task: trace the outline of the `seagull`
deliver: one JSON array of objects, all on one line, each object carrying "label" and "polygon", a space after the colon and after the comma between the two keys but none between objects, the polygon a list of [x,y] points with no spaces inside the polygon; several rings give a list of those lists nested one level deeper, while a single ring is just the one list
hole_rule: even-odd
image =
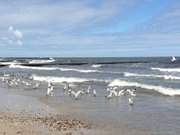
[{"label": "seagull", "polygon": [[129,105],[133,105],[134,103],[133,99],[131,98],[128,99]]},{"label": "seagull", "polygon": [[109,95],[105,96],[108,100],[109,99],[113,97],[112,91],[111,93],[110,91]]},{"label": "seagull", "polygon": [[53,92],[54,88],[51,82],[49,84],[48,82],[47,94],[45,95],[49,96],[53,96]]},{"label": "seagull", "polygon": [[108,92],[110,92],[112,89],[112,87],[107,87],[106,90]]},{"label": "seagull", "polygon": [[86,94],[90,94],[91,86],[88,86],[86,93],[85,91]]},{"label": "seagull", "polygon": [[92,93],[95,98],[97,93],[95,89],[94,88]]},{"label": "seagull", "polygon": [[118,96],[118,92],[114,89],[117,89],[117,87],[109,87],[105,90],[107,90],[108,93],[109,91],[109,95],[105,96],[105,97],[109,99],[113,97],[114,96],[118,97],[116,96]]},{"label": "seagull", "polygon": [[84,94],[84,92],[80,90],[76,92],[72,90],[71,93],[71,95],[75,97],[76,101],[80,95],[83,94]]},{"label": "seagull", "polygon": [[113,88],[111,89],[116,91],[120,88],[118,86],[114,86],[115,87],[111,87]]},{"label": "seagull", "polygon": [[23,80],[22,83],[26,85],[26,86],[30,86],[31,84]]},{"label": "seagull", "polygon": [[7,83],[9,87],[11,87],[15,84],[10,80],[8,80]]},{"label": "seagull", "polygon": [[36,83],[35,86],[35,87],[39,87],[40,85],[40,83]]},{"label": "seagull", "polygon": [[53,92],[54,88],[53,86],[49,87],[47,89],[47,94],[45,95],[49,96],[53,96]]},{"label": "seagull", "polygon": [[121,96],[125,94],[125,90],[121,90],[118,92],[118,96]]},{"label": "seagull", "polygon": [[68,90],[68,95],[71,95],[72,89],[70,87]]},{"label": "seagull", "polygon": [[118,92],[113,89],[112,91],[111,89],[110,93],[113,93],[111,94],[117,97],[118,96]]},{"label": "seagull", "polygon": [[34,89],[38,89],[36,88],[40,87],[40,83],[36,83],[34,87],[32,88]]},{"label": "seagull", "polygon": [[63,87],[64,91],[65,91],[69,89],[69,85],[66,81],[64,88]]},{"label": "seagull", "polygon": [[126,92],[127,92],[132,96],[136,96],[136,94],[134,92],[136,91],[134,90],[127,89]]},{"label": "seagull", "polygon": [[175,62],[176,60],[175,56],[172,56],[171,61],[171,62]]}]

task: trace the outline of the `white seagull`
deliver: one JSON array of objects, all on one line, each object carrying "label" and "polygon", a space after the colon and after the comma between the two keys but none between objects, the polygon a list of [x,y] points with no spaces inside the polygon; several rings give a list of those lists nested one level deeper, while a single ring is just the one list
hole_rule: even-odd
[{"label": "white seagull", "polygon": [[71,93],[72,97],[73,95],[76,100],[77,100],[80,95],[84,94],[84,92],[80,90],[76,92],[72,90]]},{"label": "white seagull", "polygon": [[54,88],[52,84],[53,83],[48,83],[48,86],[46,95],[49,96],[53,96],[53,92]]},{"label": "white seagull", "polygon": [[88,94],[90,94],[91,86],[88,86],[88,87],[85,93]]},{"label": "white seagull", "polygon": [[36,89],[40,87],[40,83],[36,83],[34,87],[32,88],[35,89]]},{"label": "white seagull", "polygon": [[175,62],[176,61],[176,57],[174,56],[172,56],[171,61],[171,62]]},{"label": "white seagull", "polygon": [[131,98],[128,99],[129,105],[133,105],[134,103],[133,99]]},{"label": "white seagull", "polygon": [[125,90],[121,90],[118,92],[118,96],[121,96],[125,94]]},{"label": "white seagull", "polygon": [[112,91],[111,93],[110,91],[109,95],[105,96],[108,100],[109,99],[113,97]]},{"label": "white seagull", "polygon": [[112,96],[113,94],[116,98],[118,96],[118,92],[117,91],[113,89],[112,91],[111,89],[110,93],[112,93]]},{"label": "white seagull", "polygon": [[92,93],[95,98],[97,93],[95,89],[94,88]]},{"label": "white seagull", "polygon": [[132,90],[128,89],[126,91],[132,96],[136,96],[135,91],[136,90]]},{"label": "white seagull", "polygon": [[69,85],[66,81],[64,88],[63,87],[64,91],[65,91],[69,89]]}]

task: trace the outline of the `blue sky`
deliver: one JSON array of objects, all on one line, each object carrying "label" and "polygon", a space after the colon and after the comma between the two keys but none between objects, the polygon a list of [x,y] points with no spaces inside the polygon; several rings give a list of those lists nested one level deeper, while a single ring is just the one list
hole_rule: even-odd
[{"label": "blue sky", "polygon": [[98,56],[111,57],[158,56],[172,56],[170,55],[180,56],[180,0],[53,0],[33,0],[29,1],[25,0],[7,0],[5,1],[0,1],[0,56],[4,57],[11,56],[16,56],[28,57],[32,56],[43,57],[45,56],[50,57],[94,57]]}]

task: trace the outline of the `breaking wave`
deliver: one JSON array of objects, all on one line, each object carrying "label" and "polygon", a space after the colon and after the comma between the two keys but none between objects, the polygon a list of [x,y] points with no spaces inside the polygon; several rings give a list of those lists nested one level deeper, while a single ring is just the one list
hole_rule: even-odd
[{"label": "breaking wave", "polygon": [[55,61],[55,59],[51,58],[50,58],[46,60],[39,59],[33,60],[31,60],[27,63],[32,64],[40,64],[47,63],[51,63]]},{"label": "breaking wave", "polygon": [[49,82],[60,83],[66,82],[71,83],[80,83],[93,81],[94,82],[105,82],[105,83],[109,82],[108,80],[106,81],[107,80],[93,79],[82,78],[70,77],[62,77],[48,76],[43,76],[33,75],[30,77],[34,80],[39,81]]},{"label": "breaking wave", "polygon": [[36,67],[32,66],[31,68],[31,66],[27,66],[17,65],[12,64],[8,66],[10,67],[8,68],[17,68],[26,69],[41,70],[53,70],[68,71],[72,71],[84,73],[101,72],[97,70],[86,70],[80,69],[66,68],[52,67]]},{"label": "breaking wave", "polygon": [[157,78],[161,78],[167,80],[180,80],[180,77],[176,76],[168,75],[162,75],[148,74],[142,74],[132,73],[126,72],[125,71],[124,76],[129,77],[148,77]]},{"label": "breaking wave", "polygon": [[138,87],[150,90],[153,90],[160,93],[164,95],[174,96],[176,95],[180,95],[180,89],[169,88],[160,86],[152,85],[144,84],[135,82],[131,82],[117,79],[113,80],[110,84],[109,82],[109,86],[127,86],[134,87],[132,86],[137,87]]},{"label": "breaking wave", "polygon": [[155,68],[153,67],[150,69],[159,71],[164,72],[180,72],[180,68]]},{"label": "breaking wave", "polygon": [[102,65],[98,64],[93,64],[95,65],[91,65],[91,67],[96,68],[102,67]]},{"label": "breaking wave", "polygon": [[0,62],[0,65],[5,65],[5,66],[9,65],[22,64],[16,60],[12,61],[4,62]]}]

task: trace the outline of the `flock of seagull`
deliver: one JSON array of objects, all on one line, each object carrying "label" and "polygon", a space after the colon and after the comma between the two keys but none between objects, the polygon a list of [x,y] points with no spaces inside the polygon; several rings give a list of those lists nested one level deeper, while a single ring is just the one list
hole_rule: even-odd
[{"label": "flock of seagull", "polygon": [[33,86],[32,89],[36,89],[40,87],[40,83],[39,82],[33,83],[29,83],[31,82],[26,81],[23,79],[16,77],[12,77],[8,74],[6,74],[2,77],[0,77],[0,80],[5,83],[10,87],[16,86],[16,87],[21,85],[19,84],[23,85],[28,86]]},{"label": "flock of seagull", "polygon": [[[134,98],[136,95],[136,89],[120,89],[120,87],[116,86],[112,86],[114,87],[108,87],[106,88],[106,92],[107,94],[105,96],[106,99],[111,99],[115,97],[127,96],[128,98],[129,105],[133,105],[134,103]],[[65,82],[64,84],[63,91],[68,94],[68,95],[76,100],[80,99],[81,96],[86,95],[92,95],[90,96],[96,97],[97,95],[96,89],[94,89],[90,86],[89,86],[85,89],[80,90],[76,90],[71,87],[69,83]],[[10,78],[10,76],[6,75],[3,77],[1,77],[1,81],[2,81],[8,85],[10,87],[17,86],[21,84],[29,87],[32,86],[34,86],[30,88],[34,89],[38,89],[40,87],[41,83],[37,82],[35,83],[31,83],[22,79],[16,77],[12,78]],[[46,95],[47,96],[55,96],[54,91],[54,84],[52,82],[48,82],[47,90]]]},{"label": "flock of seagull", "polygon": [[[133,105],[134,103],[134,97],[136,97],[136,89],[120,89],[120,87],[116,86],[112,87],[108,87],[106,88],[107,94],[106,96],[105,94],[105,98],[108,99],[110,99],[114,97],[128,96],[128,99],[129,105]],[[94,89],[90,86],[87,87],[87,89],[80,90],[76,91],[72,89],[68,83],[65,83],[64,88],[63,87],[64,92],[67,92],[69,96],[74,97],[75,100],[78,100],[81,96],[86,95],[92,95],[94,97],[98,96],[97,95],[96,89]],[[52,82],[48,82],[48,86],[46,96],[54,96],[54,88]]]}]

